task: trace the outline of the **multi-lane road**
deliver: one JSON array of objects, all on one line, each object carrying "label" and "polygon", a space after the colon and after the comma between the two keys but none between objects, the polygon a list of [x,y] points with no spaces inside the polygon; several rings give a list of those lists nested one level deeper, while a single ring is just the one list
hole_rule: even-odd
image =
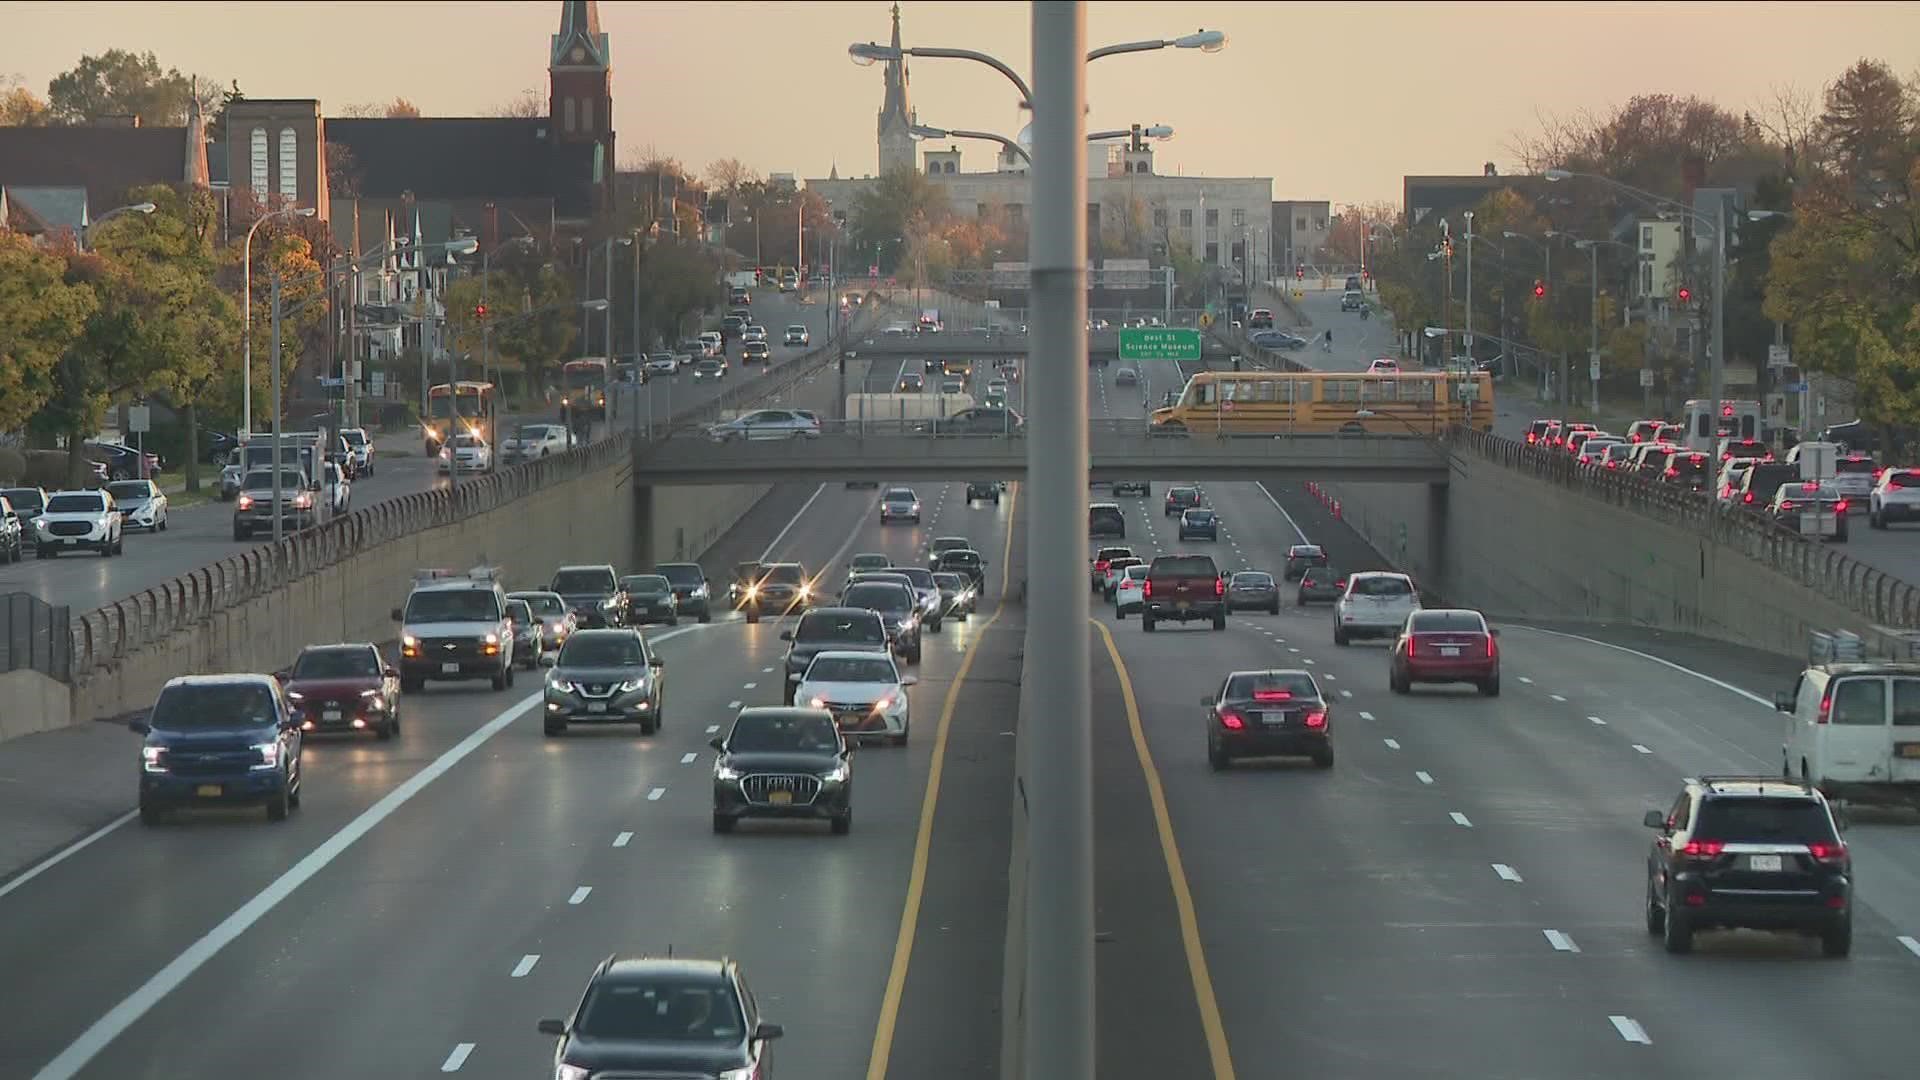
[{"label": "multi-lane road", "polygon": [[[232,504],[218,501],[183,508],[171,514],[167,533],[129,535],[123,556],[111,559],[72,553],[52,560],[29,559],[0,568],[0,593],[25,590],[52,604],[68,605],[77,615],[109,604],[240,551],[259,541],[239,542],[232,539]],[[351,505],[357,507],[449,483],[437,470],[435,462],[424,456],[418,438],[410,434],[406,438],[382,440],[381,446],[405,448],[407,455],[377,457],[375,474],[352,484]],[[756,298],[756,312],[768,329],[776,367],[808,350],[781,344],[784,327],[796,323],[807,325],[815,342],[826,340],[829,303],[799,304],[793,295],[764,290]],[[735,356],[728,382],[698,384],[688,376],[655,381],[657,417],[706,402],[759,368],[744,369]],[[650,394],[642,392],[641,407],[646,408]]]}]

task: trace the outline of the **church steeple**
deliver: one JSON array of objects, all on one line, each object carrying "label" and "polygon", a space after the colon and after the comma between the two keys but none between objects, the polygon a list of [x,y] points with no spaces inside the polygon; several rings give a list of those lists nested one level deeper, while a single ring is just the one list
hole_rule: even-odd
[{"label": "church steeple", "polygon": [[207,155],[205,119],[196,78],[191,84],[185,135],[183,174],[183,183],[203,190],[210,186],[210,175]]},{"label": "church steeple", "polygon": [[[879,171],[883,174],[902,168],[914,169],[914,141],[910,130],[917,120],[909,99],[909,73],[904,53],[899,58],[888,62],[884,74],[884,99],[878,118]],[[891,8],[892,22],[891,46],[897,51],[902,49],[901,10],[897,1]]]},{"label": "church steeple", "polygon": [[615,137],[612,113],[610,38],[602,29],[597,3],[592,0],[563,0],[559,31],[551,36],[548,129],[556,146],[592,144],[595,156],[593,178],[603,206],[611,196]]}]

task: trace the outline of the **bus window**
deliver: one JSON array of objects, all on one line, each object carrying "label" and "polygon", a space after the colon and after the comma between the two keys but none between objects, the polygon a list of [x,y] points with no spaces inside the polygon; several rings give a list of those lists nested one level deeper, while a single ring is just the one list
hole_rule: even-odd
[{"label": "bus window", "polygon": [[1327,379],[1322,382],[1322,401],[1330,403],[1353,403],[1361,400],[1361,381],[1357,379]]},{"label": "bus window", "polygon": [[1434,400],[1434,389],[1437,381],[1429,379],[1403,379],[1396,380],[1397,400],[1405,402],[1430,403]]},{"label": "bus window", "polygon": [[1211,381],[1194,380],[1188,384],[1187,393],[1182,403],[1187,406],[1212,407],[1216,401],[1216,384]]},{"label": "bus window", "polygon": [[1396,395],[1396,383],[1400,380],[1392,378],[1370,378],[1362,380],[1360,388],[1360,399],[1364,402],[1384,402],[1394,400]]}]

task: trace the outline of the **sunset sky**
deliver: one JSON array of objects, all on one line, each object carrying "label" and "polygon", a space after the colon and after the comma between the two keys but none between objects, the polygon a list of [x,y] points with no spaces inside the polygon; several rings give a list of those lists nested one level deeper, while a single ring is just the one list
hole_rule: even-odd
[{"label": "sunset sky", "polygon": [[[1159,159],[1160,172],[1274,178],[1274,197],[1398,201],[1403,173],[1477,172],[1484,161],[1509,164],[1515,135],[1536,129],[1540,116],[1604,109],[1636,92],[1697,93],[1736,108],[1761,105],[1777,86],[1816,91],[1851,61],[1872,54],[1905,71],[1920,68],[1920,3],[1515,3],[1090,3],[1089,45],[1180,35],[1201,27],[1226,31],[1231,44],[1219,55],[1171,51],[1103,60],[1089,68],[1090,123],[1101,128],[1164,122],[1178,131]],[[155,52],[163,65],[239,84],[251,97],[318,97],[326,110],[405,96],[427,115],[472,115],[545,83],[548,37],[559,24],[558,1],[384,3],[78,3],[10,2],[0,70],[38,92],[81,55],[117,47]],[[616,125],[623,159],[649,145],[699,170],[718,157],[736,156],[765,173],[868,175],[875,167],[875,114],[881,98],[881,70],[851,64],[847,43],[887,37],[889,4],[876,0],[818,3],[640,3],[605,0],[599,6],[614,52]],[[1021,124],[1012,88],[993,71],[962,61],[913,61],[912,98],[922,124],[1016,132]],[[905,43],[975,48],[1029,69],[1027,3],[930,3],[902,5]],[[968,169],[990,167],[989,150],[967,145]]]}]

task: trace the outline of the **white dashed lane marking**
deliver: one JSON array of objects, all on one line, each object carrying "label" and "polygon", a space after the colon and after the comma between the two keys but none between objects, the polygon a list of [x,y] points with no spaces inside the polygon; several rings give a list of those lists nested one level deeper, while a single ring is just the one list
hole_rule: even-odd
[{"label": "white dashed lane marking", "polygon": [[[719,725],[710,725],[705,728],[705,733],[710,734],[716,734],[719,730]],[[737,709],[741,703],[737,702],[731,702],[728,707],[731,709]]]},{"label": "white dashed lane marking", "polygon": [[539,960],[539,954],[528,954],[523,956],[510,973],[511,978],[523,978],[531,972]]},{"label": "white dashed lane marking", "polygon": [[1902,935],[1897,938],[1900,944],[1916,956],[1920,958],[1920,940],[1916,940],[1914,937]]},{"label": "white dashed lane marking", "polygon": [[1598,716],[1591,716],[1591,715],[1586,718],[1593,724],[1601,726],[1607,726],[1607,721]]},{"label": "white dashed lane marking", "polygon": [[1641,744],[1633,744],[1633,749],[1637,752],[1643,754],[1651,754],[1652,752],[1649,748]]},{"label": "white dashed lane marking", "polygon": [[1551,694],[1550,698],[1556,702],[1564,703],[1568,700],[1564,696],[1557,694]]},{"label": "white dashed lane marking", "polygon": [[1622,1015],[1611,1015],[1607,1018],[1624,1041],[1646,1045],[1651,1045],[1651,1039],[1641,1025],[1630,1017]]},{"label": "white dashed lane marking", "polygon": [[1575,953],[1581,952],[1579,948],[1568,935],[1560,931],[1551,929],[1544,929],[1543,934],[1556,951]]},{"label": "white dashed lane marking", "polygon": [[663,787],[655,787],[648,792],[647,801],[659,801],[663,796],[666,789]]},{"label": "white dashed lane marking", "polygon": [[769,666],[762,669],[762,673],[773,673],[776,668]]},{"label": "white dashed lane marking", "polygon": [[743,684],[743,689],[748,690],[752,690],[757,688],[757,682],[748,682]]},{"label": "white dashed lane marking", "polygon": [[1465,814],[1457,812],[1450,812],[1450,817],[1455,824],[1462,827],[1471,828],[1472,824]]},{"label": "white dashed lane marking", "polygon": [[1393,750],[1398,750],[1402,748],[1396,739],[1387,738],[1382,740],[1386,747]]},{"label": "white dashed lane marking", "polygon": [[1352,698],[1354,694],[1350,691],[1343,688],[1338,691],[1345,698]]},{"label": "white dashed lane marking", "polygon": [[1523,880],[1520,874],[1508,864],[1490,864],[1495,873],[1503,880],[1518,883]]},{"label": "white dashed lane marking", "polygon": [[1529,677],[1521,676],[1518,678],[1521,683],[1528,684],[1532,684],[1533,680]]},{"label": "white dashed lane marking", "polygon": [[1367,711],[1360,711],[1357,715],[1361,720],[1371,721],[1375,719],[1374,715]]},{"label": "white dashed lane marking", "polygon": [[631,841],[634,834],[630,831],[623,831],[616,836],[613,842],[613,847],[620,848],[627,846]]},{"label": "white dashed lane marking", "polygon": [[684,753],[681,761],[682,765],[694,763],[698,758],[698,754],[693,752]]},{"label": "white dashed lane marking", "polygon": [[569,905],[579,905],[585,901],[592,891],[592,887],[588,886],[580,886],[573,892],[568,901]]},{"label": "white dashed lane marking", "polygon": [[1432,785],[1434,781],[1433,777],[1428,773],[1424,771],[1415,771],[1416,778],[1423,784],[1428,785]]},{"label": "white dashed lane marking", "polygon": [[456,1045],[443,1063],[440,1070],[444,1073],[458,1072],[476,1047],[474,1043],[461,1043]]}]

